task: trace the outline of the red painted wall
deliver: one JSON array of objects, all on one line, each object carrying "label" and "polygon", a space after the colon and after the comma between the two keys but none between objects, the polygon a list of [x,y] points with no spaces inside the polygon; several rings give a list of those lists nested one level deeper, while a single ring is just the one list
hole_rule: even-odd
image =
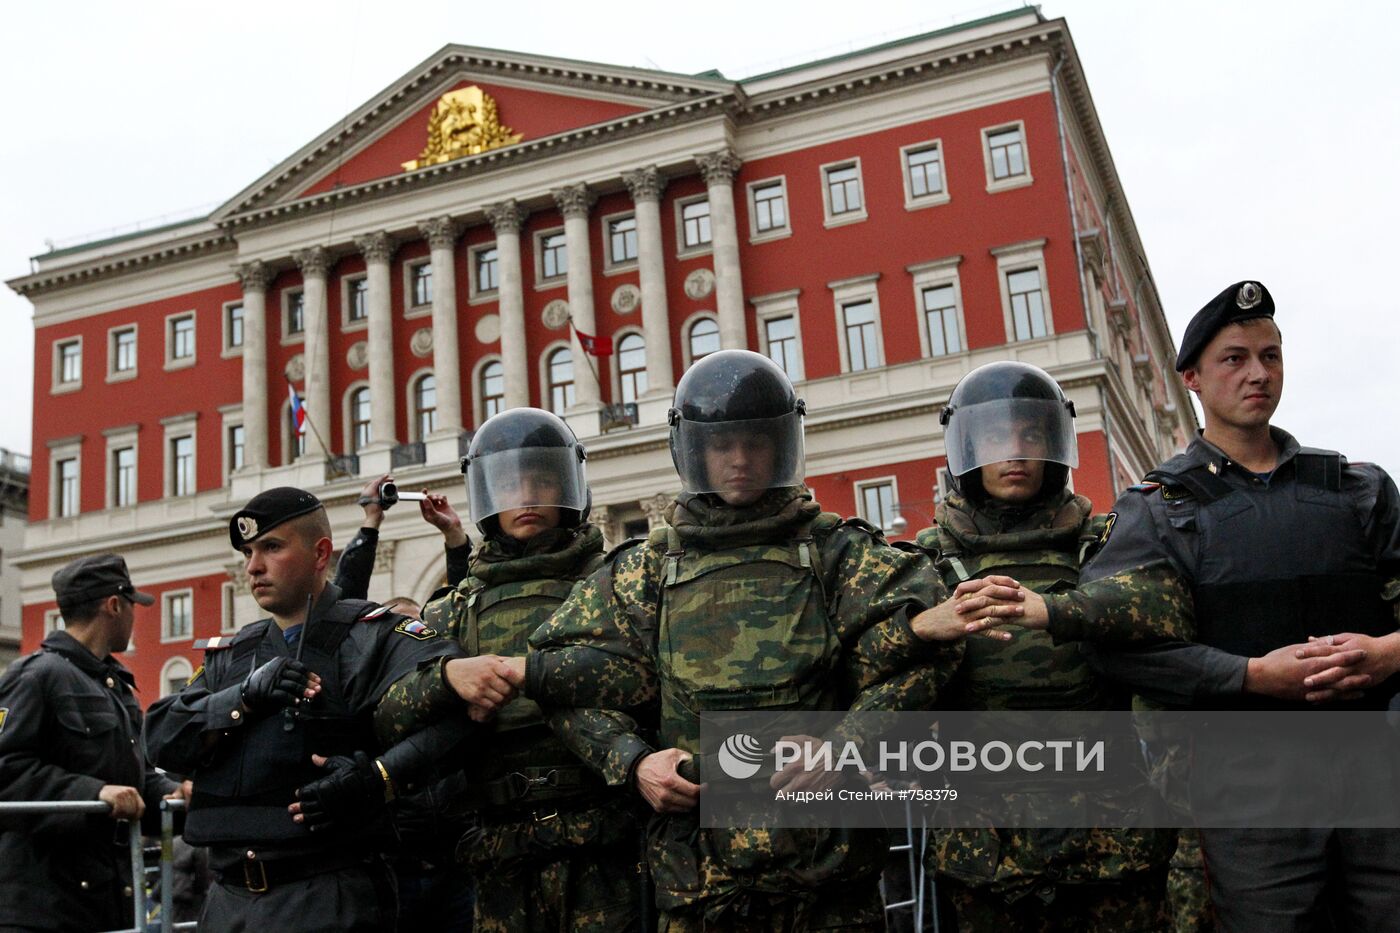
[{"label": "red painted wall", "polygon": [[[643,107],[464,80],[451,89],[456,90],[475,84],[497,101],[499,121],[514,133],[522,134],[527,141],[618,118],[647,109]],[[402,163],[416,159],[426,144],[429,118],[437,103],[436,98],[404,119],[381,137],[326,176],[298,193],[299,197],[321,193],[342,185],[350,185],[403,173]]]}]

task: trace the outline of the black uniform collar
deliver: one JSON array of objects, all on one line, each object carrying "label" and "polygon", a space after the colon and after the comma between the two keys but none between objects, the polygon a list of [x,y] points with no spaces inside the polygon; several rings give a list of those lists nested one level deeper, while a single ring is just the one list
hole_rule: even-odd
[{"label": "black uniform collar", "polygon": [[[1215,475],[1223,475],[1229,469],[1253,475],[1250,471],[1235,462],[1219,448],[1205,439],[1203,430],[1198,430],[1195,437],[1184,453],[1187,468],[1200,466]],[[1271,425],[1269,429],[1270,435],[1279,451],[1279,456],[1275,469],[1292,460],[1302,449],[1293,436],[1281,428]]]},{"label": "black uniform collar", "polygon": [[71,661],[87,675],[99,681],[104,681],[108,678],[118,678],[134,689],[135,685],[134,676],[118,660],[110,656],[105,660],[99,659],[69,633],[61,629],[49,634],[42,643],[42,648],[62,655]]}]

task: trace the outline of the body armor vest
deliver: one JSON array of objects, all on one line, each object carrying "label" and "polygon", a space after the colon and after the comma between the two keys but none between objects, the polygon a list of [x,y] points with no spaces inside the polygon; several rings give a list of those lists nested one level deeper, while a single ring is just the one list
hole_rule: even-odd
[{"label": "body armor vest", "polygon": [[[274,844],[309,839],[309,830],[293,821],[287,811],[298,788],[325,775],[310,762],[312,753],[333,757],[375,747],[371,724],[353,716],[345,701],[338,652],[360,614],[374,603],[357,600],[340,600],[323,617],[312,620],[303,630],[302,661],[321,677],[322,691],[309,706],[267,715],[245,725],[241,740],[217,751],[215,759],[198,772],[183,835],[193,845]],[[277,658],[266,639],[273,622],[269,619],[245,627],[229,646],[227,662],[210,688],[216,690],[240,684],[254,668]],[[364,826],[345,826],[317,834],[317,842],[331,842],[342,836],[363,836]]]},{"label": "body armor vest", "polygon": [[[497,806],[525,806],[601,792],[606,785],[574,756],[551,731],[537,702],[522,696],[512,700],[493,718],[490,755],[479,755],[468,765],[469,785],[466,794],[470,808]],[[492,585],[473,575],[458,585],[466,600],[458,638],[473,657],[486,653],[519,658],[527,653],[529,636],[565,602],[577,582],[599,564],[598,554],[589,554],[568,576],[513,580]]]},{"label": "body armor vest", "polygon": [[[1238,655],[1257,658],[1277,648],[1306,641],[1308,636],[1348,631],[1380,637],[1395,630],[1394,619],[1381,597],[1382,580],[1359,519],[1342,490],[1343,457],[1333,452],[1304,448],[1278,472],[1293,470],[1293,477],[1275,475],[1271,483],[1233,484],[1181,455],[1148,474],[1147,479],[1164,484],[1167,518],[1174,532],[1190,541],[1195,554],[1193,590],[1198,641]],[[1229,708],[1317,708],[1305,703],[1292,704],[1264,697],[1243,696],[1226,701]],[[1393,680],[1373,689],[1349,708],[1383,708],[1396,691]]]}]

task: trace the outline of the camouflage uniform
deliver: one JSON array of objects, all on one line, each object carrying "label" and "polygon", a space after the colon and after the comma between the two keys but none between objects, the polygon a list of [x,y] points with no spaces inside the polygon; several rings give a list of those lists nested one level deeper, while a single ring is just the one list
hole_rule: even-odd
[{"label": "camouflage uniform", "polygon": [[[1175,837],[1171,830],[1103,829],[989,829],[981,830],[939,830],[927,856],[928,868],[939,871],[941,886],[951,894],[963,929],[1005,931],[1070,930],[1157,931],[1165,925],[1164,881]],[[950,589],[969,579],[1004,573],[1038,593],[1073,589],[1083,557],[1101,534],[1104,518],[1092,519],[1090,501],[1066,490],[1035,506],[975,505],[955,493],[937,510],[937,526],[919,534],[919,545],[939,552],[937,567]],[[939,706],[953,709],[1086,710],[1115,708],[1120,703],[1106,683],[1095,675],[1076,646],[1054,645],[1048,633],[1010,627],[1011,642],[972,637],[954,680],[944,689]]]},{"label": "camouflage uniform", "polygon": [[[774,489],[750,507],[730,508],[701,495],[684,494],[667,510],[668,525],[642,546],[630,549],[576,590],[564,607],[531,637],[526,692],[533,697],[609,710],[577,713],[563,731],[611,785],[627,784],[636,763],[653,749],[638,724],[657,724],[660,747],[698,751],[700,714],[708,709],[901,709],[903,694],[890,686],[892,676],[922,662],[935,681],[955,663],[962,647],[923,643],[910,629],[911,616],[947,597],[924,555],[894,549],[871,527],[822,512],[805,488]],[[880,832],[835,830],[702,829],[695,811],[654,817],[649,832],[649,861],[666,930],[884,929],[876,879],[887,852]]]},{"label": "camouflage uniform", "polygon": [[[458,845],[458,855],[476,881],[475,929],[484,933],[557,930],[622,932],[638,928],[640,827],[637,802],[608,788],[554,737],[538,704],[521,696],[505,706],[493,720],[491,739],[474,749],[463,790],[450,808],[474,814],[478,823]],[[493,536],[473,557],[469,576],[454,588],[431,600],[422,612],[425,622],[459,641],[470,655],[522,656],[528,636],[564,602],[576,582],[600,566],[604,540],[596,526],[586,524],[577,529],[550,529],[523,544]],[[391,731],[412,722],[423,701],[420,691],[432,689],[436,671],[392,689],[380,707],[380,723]]]}]

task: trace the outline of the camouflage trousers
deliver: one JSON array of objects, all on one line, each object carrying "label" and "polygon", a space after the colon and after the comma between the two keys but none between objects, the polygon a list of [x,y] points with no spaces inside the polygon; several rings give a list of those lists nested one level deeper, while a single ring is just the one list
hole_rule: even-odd
[{"label": "camouflage trousers", "polygon": [[516,859],[502,867],[478,866],[474,869],[477,889],[474,930],[478,933],[641,933],[641,880],[638,864],[639,853],[636,841],[609,846],[579,848],[558,859],[543,861]]},{"label": "camouflage trousers", "polygon": [[707,917],[704,903],[660,914],[659,933],[807,933],[811,931],[839,931],[843,933],[882,933],[885,929],[884,913],[875,878],[859,882],[831,885],[819,892],[814,901],[775,897],[763,903],[762,909],[753,909],[743,916],[724,910],[715,916],[714,904],[709,905],[711,917]]},{"label": "camouflage trousers", "polygon": [[1170,863],[1167,886],[1167,895],[1172,933],[1213,933],[1215,927],[1205,877],[1199,832],[1193,829],[1183,829],[1179,831],[1177,847]]},{"label": "camouflage trousers", "polygon": [[940,893],[949,897],[956,910],[959,930],[963,933],[1115,933],[1165,933],[1169,928],[1164,893],[1164,878],[1157,872],[1145,872],[1115,881],[1052,885],[1011,902],[997,892],[966,885],[945,875],[938,878]]}]

